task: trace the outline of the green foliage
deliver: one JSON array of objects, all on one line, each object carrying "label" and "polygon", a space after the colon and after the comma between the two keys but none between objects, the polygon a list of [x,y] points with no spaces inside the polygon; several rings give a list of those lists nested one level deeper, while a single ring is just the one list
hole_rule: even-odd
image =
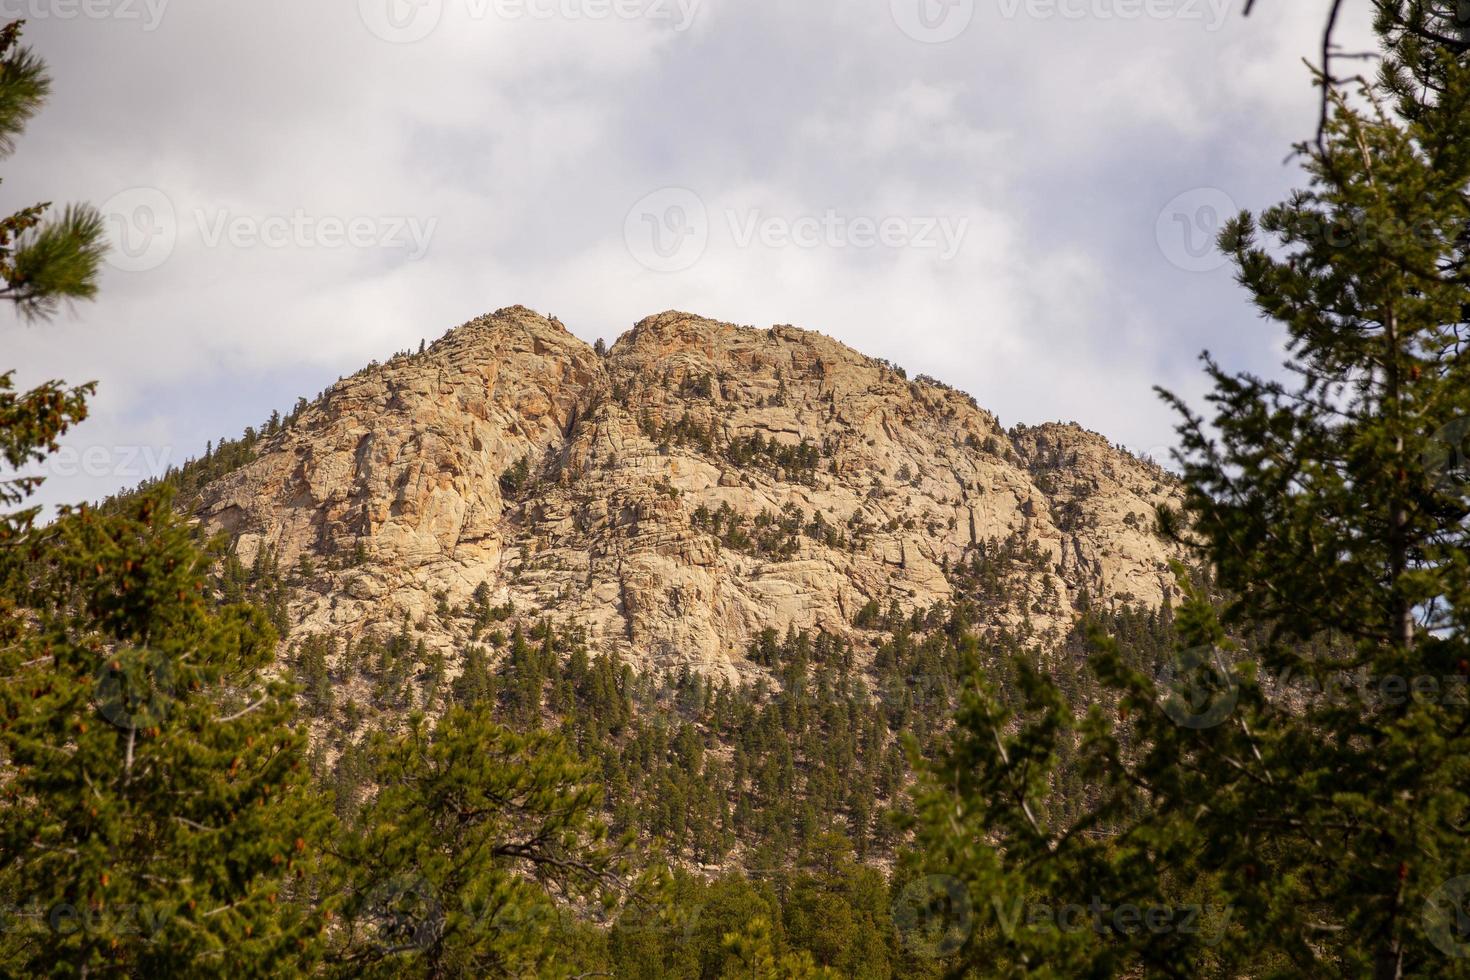
[{"label": "green foliage", "polygon": [[835,978],[840,975],[827,968],[818,969],[809,952],[801,951],[778,955],[773,938],[771,923],[762,916],[750,920],[741,931],[727,933],[724,942],[732,954],[733,963],[728,965],[723,975],[734,977],[749,977],[755,980],[814,980],[818,978]]},{"label": "green foliage", "polygon": [[[45,459],[48,454],[57,450],[59,437],[87,416],[86,400],[96,389],[90,384],[68,389],[58,382],[49,382],[23,393],[16,393],[13,387],[13,372],[2,372],[0,376],[0,456],[6,465],[17,470]],[[30,508],[0,515],[0,554],[22,532],[30,527],[40,510]],[[42,483],[42,477],[26,476],[0,481],[0,507],[9,508],[21,503]]]},{"label": "green foliage", "polygon": [[[96,292],[96,280],[105,251],[105,237],[101,214],[89,205],[67,205],[59,221],[43,221],[49,202],[25,208],[0,221],[0,298],[9,299],[27,319],[44,319],[54,314],[62,301],[93,299]],[[51,88],[44,63],[30,50],[18,45],[23,21],[13,21],[0,31],[0,155],[9,156],[27,122],[41,108]]]},{"label": "green foliage", "polygon": [[104,517],[87,510],[68,513],[46,532],[31,566],[25,619],[14,642],[0,646],[0,758],[8,772],[0,800],[0,875],[25,927],[10,936],[10,957],[21,969],[61,975],[137,972],[154,975],[186,969],[194,975],[264,975],[300,959],[317,942],[317,910],[288,903],[314,865],[324,812],[307,788],[304,734],[292,728],[292,692],[268,675],[276,639],[258,611],[240,605],[214,608],[204,595],[209,556],[197,549],[187,526],[170,509],[167,498],[144,497],[128,513]]},{"label": "green foliage", "polygon": [[709,879],[675,871],[661,911],[653,915],[624,915],[609,932],[608,964],[614,976],[647,978],[837,976],[867,978],[897,976],[898,938],[889,921],[889,893],[881,872],[853,864],[847,844],[836,837],[828,842],[831,863],[771,871],[757,879],[733,872]]},{"label": "green foliage", "polygon": [[[1470,209],[1470,84],[1465,25],[1430,2],[1376,4],[1387,59],[1378,81],[1350,100],[1336,91],[1321,146],[1303,146],[1310,186],[1258,217],[1234,218],[1220,237],[1261,312],[1287,328],[1289,383],[1231,374],[1210,360],[1212,418],[1183,411],[1184,513],[1158,516],[1207,573],[1176,568],[1183,605],[1102,610],[1081,593],[1075,627],[1036,637],[1030,614],[1062,606],[1049,551],[1021,531],[944,562],[954,602],[918,610],[874,597],[857,612],[858,643],[822,632],[764,630],[746,653],[760,683],[714,681],[688,668],[639,674],[572,624],[530,620],[480,586],[462,610],[439,594],[431,617],[470,626],[457,664],[405,619],[381,637],[298,637],[277,666],[275,632],[288,626],[288,585],[311,586],[317,566],[202,550],[169,503],[253,459],[258,442],[287,432],[307,403],[130,493],[37,530],[33,508],[0,521],[0,973],[77,975],[268,974],[711,977],[1468,975],[1463,926],[1470,796],[1466,613],[1470,606],[1470,383],[1464,363]],[[0,220],[0,293],[33,318],[94,294],[103,230],[96,211],[75,205],[47,224],[40,204]],[[720,429],[721,379],[704,373],[680,380],[691,407],[675,420],[638,419],[650,440],[813,485],[824,449]],[[805,538],[857,550],[874,529],[789,506],[752,515],[700,507],[691,522],[727,547],[774,562],[795,557]],[[39,463],[85,412],[90,386],[20,392],[0,373],[0,455],[11,468]],[[18,45],[19,23],[0,31],[0,152],[7,152],[49,89],[43,65]],[[1039,436],[1026,461],[1039,488],[1063,488],[1074,458]],[[506,499],[524,498],[535,477],[527,456],[499,477]],[[1070,499],[1052,514],[1064,531],[1082,530],[1087,515]],[[0,483],[0,506],[21,505],[38,481]],[[298,709],[323,736],[310,754]],[[328,565],[367,561],[362,543]],[[789,400],[780,374],[765,406]]]},{"label": "green foliage", "polygon": [[[785,444],[756,432],[745,436],[726,437],[720,430],[715,418],[703,411],[704,422],[694,413],[686,411],[679,418],[660,424],[647,411],[639,415],[640,429],[646,437],[661,447],[688,446],[707,456],[722,458],[735,468],[762,470],[792,483],[813,484],[821,459],[821,448],[806,439],[794,444]],[[709,398],[716,382],[708,376],[701,376],[686,383],[683,394]]]},{"label": "green foliage", "polygon": [[686,377],[680,387],[680,394],[686,397],[690,396],[705,399],[712,397],[715,389],[714,377],[710,373],[706,372],[699,375]]},{"label": "green foliage", "polygon": [[518,734],[494,723],[486,707],[452,709],[432,728],[422,716],[413,719],[404,735],[373,734],[368,754],[378,793],[363,809],[339,853],[349,892],[333,961],[347,974],[377,976],[456,976],[567,975],[575,961],[561,934],[564,924],[558,901],[593,915],[624,900],[626,860],[597,815],[601,796],[590,771],[554,736],[536,732]]},{"label": "green foliage", "polygon": [[[917,855],[906,877],[937,873],[959,893],[968,910],[960,931],[938,946],[956,968],[967,964],[987,976],[1109,976],[1143,970],[1149,975],[1194,974],[1209,965],[1209,943],[1218,937],[1196,928],[1171,927],[1188,916],[1192,897],[1161,874],[1157,861],[1179,846],[1174,834],[1128,826],[1138,800],[1124,780],[1111,778],[1097,786],[1096,797],[1079,817],[1069,813],[1058,798],[1066,749],[1079,736],[1087,747],[1113,737],[1100,709],[1079,721],[1055,684],[1019,659],[1020,703],[1009,706],[979,669],[973,640],[967,646],[967,660],[974,666],[947,748],[925,767],[925,778],[916,797]],[[1097,904],[1113,909],[1126,906],[1168,917],[1171,928],[1124,930],[1110,916],[1099,920],[1056,914],[1061,909],[1089,908]],[[1100,776],[1089,753],[1078,763],[1089,780]]]},{"label": "green foliage", "polygon": [[[3,293],[29,319],[47,318],[56,313],[63,301],[94,299],[97,290],[96,277],[106,252],[105,231],[101,213],[89,204],[68,204],[58,219],[37,225],[29,225],[0,247],[7,250],[0,262],[0,276],[5,282]],[[10,228],[0,229],[0,239],[4,239]]]},{"label": "green foliage", "polygon": [[[277,973],[306,968],[323,950],[331,972],[489,975],[581,973],[608,967],[630,976],[743,975],[753,969],[786,976],[824,969],[845,976],[921,975],[931,962],[907,958],[889,912],[891,898],[884,875],[854,858],[890,856],[899,842],[880,813],[901,795],[908,770],[895,738],[906,730],[928,745],[939,735],[959,669],[955,642],[963,609],[905,616],[894,606],[883,618],[892,631],[873,652],[870,683],[859,673],[852,648],[829,634],[762,635],[749,656],[773,672],[778,687],[717,685],[689,671],[641,677],[607,654],[589,655],[582,631],[548,622],[513,626],[499,654],[471,644],[459,679],[436,696],[455,703],[435,726],[421,716],[402,734],[392,734],[386,713],[435,704],[432,661],[408,621],[391,637],[339,645],[308,636],[289,651],[301,706],[312,714],[370,728],[366,741],[318,748],[311,768],[348,829],[334,832],[316,808],[302,837],[301,862],[327,847],[326,866],[277,888],[276,920],[249,923],[254,936],[269,937],[272,923],[301,932],[295,954],[283,947],[266,960]],[[672,898],[605,911],[601,900],[622,896],[633,868],[608,835],[634,835],[682,863],[721,861],[765,871],[762,885],[733,876],[710,883],[683,875]],[[228,555],[193,593],[202,607],[270,596],[281,576],[265,550],[248,570]],[[514,616],[481,589],[463,615],[503,621]],[[364,680],[374,687],[365,715],[351,692]],[[168,671],[151,661],[139,668],[145,678]],[[560,737],[533,731],[548,721],[561,727]],[[176,963],[193,963],[197,953],[175,948]],[[306,928],[335,915],[324,936]],[[522,735],[501,726],[497,717],[529,730]],[[137,811],[163,812],[151,801]]]},{"label": "green foliage", "polygon": [[[1208,423],[1181,405],[1185,513],[1160,513],[1161,524],[1214,572],[1210,589],[1183,576],[1176,652],[1160,662],[1131,638],[1096,630],[1094,665],[1104,697],[1066,696],[1057,682],[1021,664],[1025,701],[1008,707],[976,670],[947,749],[927,769],[916,803],[920,867],[954,878],[979,908],[976,927],[953,954],[954,968],[992,975],[1118,974],[1465,976],[1462,876],[1470,871],[1464,829],[1470,817],[1470,735],[1463,693],[1469,663],[1470,549],[1464,435],[1470,428],[1470,382],[1461,352],[1469,303],[1464,228],[1470,209],[1470,66],[1449,14],[1422,2],[1379,4],[1386,62],[1381,81],[1351,100],[1335,91],[1322,146],[1303,146],[1310,185],[1258,219],[1240,215],[1220,235],[1259,309],[1288,331],[1288,383],[1229,373],[1209,360],[1214,412]],[[1216,910],[1187,932],[1173,920],[1143,928],[1008,924],[1003,909],[1053,909],[1098,898],[1113,908],[1178,910],[1197,903]],[[1069,752],[1094,789],[1081,813],[1054,806]]]},{"label": "green foliage", "polygon": [[50,81],[43,62],[28,49],[18,45],[24,21],[13,21],[0,30],[0,155],[7,156],[14,152],[16,141],[29,121],[45,102],[50,90]]},{"label": "green foliage", "polygon": [[712,511],[702,504],[691,514],[691,526],[716,536],[723,547],[768,559],[786,560],[798,554],[803,536],[830,547],[857,550],[865,532],[855,515],[845,528],[827,522],[821,511],[814,511],[810,519],[799,505],[789,502],[777,512],[764,509],[753,517],[738,512],[723,501],[718,509]]},{"label": "green foliage", "polygon": [[789,482],[811,483],[820,462],[820,452],[817,446],[806,440],[793,444],[782,444],[773,438],[767,439],[756,433],[749,436],[736,438],[730,441],[724,452],[725,458],[736,467],[762,467],[783,473]]},{"label": "green foliage", "polygon": [[[310,406],[305,398],[299,398],[292,411],[283,417],[276,411],[259,430],[248,425],[239,438],[210,440],[202,457],[188,459],[180,466],[171,466],[161,477],[144,481],[134,488],[107,499],[100,506],[103,511],[110,511],[136,495],[164,487],[170,488],[182,511],[193,511],[200,490],[208,484],[253,462],[262,440],[291,429]],[[354,553],[341,559],[346,564],[362,564],[367,556],[360,543]]]},{"label": "green foliage", "polygon": [[[24,317],[33,319],[49,317],[63,300],[92,299],[104,248],[100,215],[87,205],[68,205],[60,221],[42,224],[48,204],[37,204],[0,220],[0,298],[10,300]],[[37,462],[57,448],[56,439],[86,416],[86,400],[94,391],[92,384],[69,389],[54,380],[22,394],[15,393],[10,370],[0,372],[0,459],[13,469]],[[0,30],[0,156],[9,156],[27,122],[42,106],[51,86],[43,61],[18,43],[24,21],[13,21]],[[21,477],[0,481],[0,508],[12,508],[36,490],[42,481],[40,477]],[[29,526],[39,511],[35,508],[0,515],[0,550]]]},{"label": "green foliage", "polygon": [[516,500],[529,484],[531,477],[529,456],[523,456],[505,470],[502,474],[499,481],[502,494],[508,499]]}]

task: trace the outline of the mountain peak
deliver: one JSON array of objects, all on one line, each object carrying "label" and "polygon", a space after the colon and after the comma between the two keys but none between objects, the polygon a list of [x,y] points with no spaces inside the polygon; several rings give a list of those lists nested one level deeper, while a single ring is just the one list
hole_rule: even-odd
[{"label": "mountain peak", "polygon": [[761,630],[811,629],[853,636],[856,613],[871,602],[911,611],[974,598],[954,573],[998,547],[1026,556],[1001,596],[988,597],[985,615],[994,626],[1029,628],[1043,644],[1064,634],[1083,598],[1158,606],[1171,592],[1170,547],[1150,533],[1153,507],[1178,498],[1172,481],[1081,428],[1055,425],[1005,431],[966,394],[916,379],[818,333],[784,325],[756,330],[673,310],[644,318],[602,358],[553,318],[513,305],[454,328],[419,357],[396,358],[341,383],[264,446],[255,461],[205,487],[196,510],[206,529],[229,532],[242,562],[267,554],[287,569],[306,559],[318,572],[292,593],[289,633],[353,636],[396,629],[406,615],[453,661],[474,637],[466,610],[474,593],[512,606],[520,615],[570,617],[587,628],[590,641],[645,666],[683,665],[732,678],[761,673],[745,653]]},{"label": "mountain peak", "polygon": [[513,337],[541,338],[560,345],[568,340],[582,343],[570,333],[562,322],[554,317],[541,314],[522,305],[512,305],[475,318],[449,330],[434,346],[460,348],[476,344],[488,345],[492,349],[497,349]]}]

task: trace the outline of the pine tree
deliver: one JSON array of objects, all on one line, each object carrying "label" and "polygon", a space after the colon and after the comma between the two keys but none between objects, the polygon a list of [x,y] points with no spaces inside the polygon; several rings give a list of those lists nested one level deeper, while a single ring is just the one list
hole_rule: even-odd
[{"label": "pine tree", "polygon": [[[216,609],[205,590],[209,562],[163,496],[139,496],[112,515],[70,510],[44,532],[32,529],[38,507],[0,516],[0,898],[7,920],[0,929],[0,969],[29,974],[264,974],[308,963],[318,927],[311,915],[285,906],[305,886],[320,817],[303,792],[302,739],[289,728],[290,694],[266,677],[275,637],[253,609],[232,605]],[[0,220],[0,292],[26,319],[47,319],[63,302],[93,299],[104,246],[101,216],[89,206],[71,205],[52,221],[40,203]],[[15,469],[44,459],[67,429],[83,419],[93,385],[68,388],[56,381],[17,395],[8,372],[0,375],[0,457]],[[0,29],[0,153],[7,154],[50,90],[44,64],[19,43],[21,21]],[[0,508],[19,504],[38,487],[38,478],[0,482]]]},{"label": "pine tree", "polygon": [[632,890],[655,883],[654,877],[631,884],[622,841],[610,841],[599,813],[601,796],[591,769],[572,755],[558,737],[536,732],[520,735],[496,724],[484,705],[451,708],[433,727],[420,715],[401,736],[375,733],[369,751],[378,793],[360,812],[356,833],[345,840],[338,854],[346,881],[345,922],[332,960],[347,974],[377,976],[552,976],[571,971],[566,924],[573,916],[616,905]]},{"label": "pine tree", "polygon": [[[105,247],[101,215],[89,205],[70,205],[57,220],[43,221],[50,202],[30,206],[0,221],[0,296],[13,302],[25,318],[46,318],[55,312],[63,301],[92,299],[96,292],[96,278]],[[14,152],[16,139],[50,93],[50,80],[43,62],[30,50],[18,45],[24,21],[15,20],[0,30],[0,156]]]},{"label": "pine tree", "polygon": [[216,608],[208,596],[206,573],[214,557],[196,548],[190,529],[162,496],[142,496],[122,513],[102,517],[87,509],[67,513],[47,530],[28,569],[27,626],[0,650],[0,760],[7,771],[0,792],[0,871],[5,887],[4,904],[22,910],[10,953],[21,972],[60,975],[261,975],[297,968],[316,946],[320,915],[305,896],[326,811],[307,788],[304,734],[292,727],[292,691],[268,676],[276,638],[259,610],[243,605]]},{"label": "pine tree", "polygon": [[726,974],[760,980],[833,980],[839,975],[835,971],[817,966],[811,954],[806,951],[780,953],[771,923],[767,918],[758,916],[746,923],[743,928],[726,934],[724,942],[734,961],[727,968]]},{"label": "pine tree", "polygon": [[[26,320],[44,319],[55,313],[62,301],[92,300],[105,247],[101,215],[87,205],[69,205],[58,219],[45,221],[48,202],[27,207],[0,220],[0,299],[9,300]],[[56,439],[86,416],[86,400],[94,390],[92,384],[69,388],[54,380],[22,394],[14,391],[12,371],[0,371],[0,459],[14,470],[39,461],[57,448]],[[25,125],[43,105],[51,87],[44,63],[19,42],[23,21],[13,21],[0,30],[0,157],[11,154]],[[37,476],[0,480],[0,508],[10,508],[24,501],[42,482]],[[33,508],[10,514],[0,513],[0,550],[32,523],[39,509]],[[6,611],[0,599],[0,616]]]},{"label": "pine tree", "polygon": [[[1261,313],[1286,327],[1290,357],[1284,382],[1231,373],[1207,358],[1214,412],[1207,422],[1179,402],[1186,505],[1161,521],[1214,576],[1214,592],[1190,583],[1178,619],[1182,649],[1156,677],[1120,637],[1103,637],[1095,665],[1119,702],[1120,723],[1095,708],[1079,728],[1053,682],[1030,674],[1019,712],[1003,711],[993,688],[971,687],[947,754],[933,767],[920,795],[920,836],[930,849],[928,867],[953,875],[977,902],[1012,901],[1024,911],[1078,900],[1174,909],[1201,898],[1229,921],[1223,931],[1009,928],[987,916],[971,933],[959,958],[997,973],[1157,972],[1274,975],[1470,976],[1464,906],[1470,884],[1470,719],[1463,692],[1470,669],[1470,466],[1470,369],[1461,353],[1470,317],[1470,140],[1470,68],[1455,5],[1387,1],[1377,4],[1384,63],[1376,81],[1348,93],[1333,85],[1322,140],[1301,145],[1309,186],[1256,219],[1247,214],[1229,222],[1220,239]],[[1073,821],[1047,819],[1062,750],[1079,738],[1098,802]]]}]

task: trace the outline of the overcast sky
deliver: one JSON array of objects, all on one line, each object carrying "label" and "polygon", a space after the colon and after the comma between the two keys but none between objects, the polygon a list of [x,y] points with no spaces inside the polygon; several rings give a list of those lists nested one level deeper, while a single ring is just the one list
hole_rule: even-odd
[{"label": "overcast sky", "polygon": [[792,322],[968,390],[1005,423],[1075,420],[1137,450],[1163,454],[1174,421],[1150,389],[1160,383],[1200,401],[1202,348],[1239,367],[1266,371],[1279,360],[1281,332],[1256,318],[1223,260],[1204,249],[1220,212],[1271,205],[1300,179],[1289,146],[1313,131],[1318,102],[1301,59],[1315,48],[1325,2],[1264,0],[1243,20],[1240,0],[307,0],[0,0],[4,14],[29,18],[25,37],[53,68],[54,97],[4,166],[5,211],[39,200],[90,200],[106,210],[116,245],[99,300],[40,328],[0,322],[0,362],[29,383],[51,377],[101,383],[93,414],[50,470],[46,501],[87,499],[140,480],[357,369],[485,312],[517,302],[559,317],[580,337],[612,340],[644,316],[670,308],[757,326]]}]

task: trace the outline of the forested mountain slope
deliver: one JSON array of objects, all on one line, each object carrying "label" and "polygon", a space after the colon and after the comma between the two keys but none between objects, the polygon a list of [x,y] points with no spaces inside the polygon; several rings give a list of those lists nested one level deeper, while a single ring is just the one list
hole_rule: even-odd
[{"label": "forested mountain slope", "polygon": [[229,532],[240,565],[269,568],[275,582],[278,625],[291,640],[326,634],[344,641],[396,635],[406,617],[427,649],[447,657],[450,676],[497,607],[527,622],[545,613],[585,628],[590,645],[642,668],[688,668],[733,682],[763,673],[746,653],[763,631],[813,630],[847,637],[866,606],[912,613],[956,598],[948,571],[987,545],[1024,551],[1031,559],[1008,570],[1006,598],[979,627],[1007,627],[1054,647],[1070,629],[1083,593],[1095,604],[1157,608],[1173,590],[1169,547],[1152,533],[1154,507],[1177,499],[1171,476],[1073,424],[1004,430],[972,397],[862,355],[822,335],[783,325],[759,331],[674,312],[649,317],[601,354],[551,319],[514,306],[456,328],[418,354],[403,354],[342,380],[252,446],[251,458],[181,501],[209,531]]}]

